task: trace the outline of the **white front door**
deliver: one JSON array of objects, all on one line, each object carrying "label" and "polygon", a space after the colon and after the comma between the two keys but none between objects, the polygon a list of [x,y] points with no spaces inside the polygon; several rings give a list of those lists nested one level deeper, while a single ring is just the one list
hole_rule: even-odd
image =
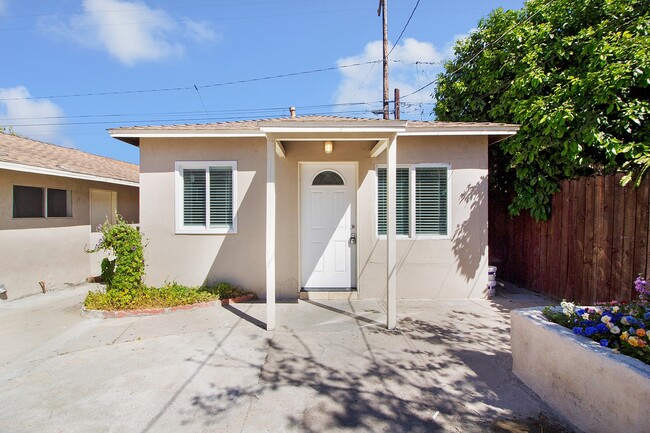
[{"label": "white front door", "polygon": [[303,288],[352,288],[356,287],[356,192],[356,166],[352,163],[324,163],[312,164],[301,164],[301,284]]}]

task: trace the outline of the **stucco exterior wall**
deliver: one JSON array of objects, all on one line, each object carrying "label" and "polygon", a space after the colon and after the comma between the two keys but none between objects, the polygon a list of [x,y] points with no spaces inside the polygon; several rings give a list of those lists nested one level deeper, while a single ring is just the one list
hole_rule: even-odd
[{"label": "stucco exterior wall", "polygon": [[[89,195],[90,188],[117,191],[117,210],[127,221],[138,223],[138,187],[127,186],[6,170],[0,170],[0,283],[7,291],[7,298],[11,299],[42,292],[38,281],[44,281],[47,288],[51,289],[66,283],[79,283],[99,269],[100,254],[89,255],[83,250],[94,245],[94,240],[89,221],[90,210]],[[13,218],[13,185],[17,185],[63,189],[71,191],[71,200],[72,216],[56,218]]]},{"label": "stucco exterior wall", "polygon": [[[265,226],[266,140],[262,138],[185,138],[151,139],[144,138],[140,140],[141,158],[141,228],[148,241],[146,250],[147,282],[158,285],[167,280],[192,285],[225,280],[255,291],[262,299],[265,294]],[[450,234],[446,239],[398,239],[398,298],[448,299],[484,296],[487,283],[487,137],[403,137],[398,139],[397,164],[426,163],[451,164],[450,190],[451,198]],[[333,154],[325,155],[321,141],[284,141],[286,158],[276,157],[276,294],[278,298],[296,298],[300,289],[300,251],[299,179],[301,162],[356,162],[358,170],[357,188],[358,288],[360,298],[384,298],[386,289],[386,242],[375,235],[376,184],[375,165],[385,163],[385,152],[376,159],[369,158],[375,141],[335,141]],[[223,235],[195,235],[175,234],[174,161],[212,161],[237,161],[238,233]]]},{"label": "stucco exterior wall", "polygon": [[[235,138],[221,140],[193,138],[189,139],[142,139],[140,145],[141,229],[147,241],[145,250],[146,280],[149,284],[159,285],[167,281],[175,281],[188,285],[197,285],[226,281],[242,286],[263,295],[265,286],[265,239],[266,155],[265,140]],[[175,234],[175,161],[237,161],[237,201],[236,205],[238,232],[226,235]]]},{"label": "stucco exterior wall", "polygon": [[[488,256],[488,230],[487,137],[470,137],[403,137],[398,139],[397,150],[397,164],[437,163],[450,164],[451,168],[449,188],[451,208],[448,237],[444,239],[408,238],[397,237],[397,297],[417,299],[445,299],[478,298],[486,296]],[[385,151],[372,164],[370,171],[361,174],[360,184],[359,257],[360,262],[359,295],[364,298],[382,298],[386,296],[386,241],[376,237],[375,207],[375,195],[376,185],[375,164],[386,164]]]}]

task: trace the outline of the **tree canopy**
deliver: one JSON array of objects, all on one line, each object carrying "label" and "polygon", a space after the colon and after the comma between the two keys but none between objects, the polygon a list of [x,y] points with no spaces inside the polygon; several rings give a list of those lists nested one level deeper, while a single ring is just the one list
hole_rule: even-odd
[{"label": "tree canopy", "polygon": [[438,76],[434,96],[437,100],[434,112],[439,120],[456,121],[480,121],[517,123],[522,126],[518,135],[490,146],[490,180],[492,188],[505,193],[514,191],[514,199],[510,206],[512,215],[527,209],[538,221],[547,219],[550,212],[550,199],[562,180],[590,174],[605,174],[621,170],[628,173],[624,179],[638,181],[650,165],[650,127],[647,121],[650,110],[650,0],[529,0],[520,11],[495,10],[479,22],[477,30],[455,44],[455,57],[445,64],[445,71]]}]

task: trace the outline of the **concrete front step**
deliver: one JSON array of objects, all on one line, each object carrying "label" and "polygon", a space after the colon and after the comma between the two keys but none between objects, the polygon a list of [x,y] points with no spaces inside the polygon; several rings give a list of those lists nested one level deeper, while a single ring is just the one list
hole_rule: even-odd
[{"label": "concrete front step", "polygon": [[316,289],[307,289],[309,290],[302,289],[299,294],[299,298],[302,300],[358,300],[357,290],[338,290]]}]

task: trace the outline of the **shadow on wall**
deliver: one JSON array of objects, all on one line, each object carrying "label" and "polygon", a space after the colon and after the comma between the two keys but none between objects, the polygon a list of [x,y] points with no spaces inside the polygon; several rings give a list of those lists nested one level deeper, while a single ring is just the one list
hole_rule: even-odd
[{"label": "shadow on wall", "polygon": [[452,238],[452,248],[457,260],[459,270],[461,275],[468,281],[474,279],[481,263],[481,259],[486,253],[485,248],[480,248],[480,244],[487,244],[488,230],[487,193],[487,176],[482,176],[480,180],[476,183],[468,186],[466,190],[460,195],[460,203],[465,206],[469,206],[470,210],[469,216],[456,228]]}]

